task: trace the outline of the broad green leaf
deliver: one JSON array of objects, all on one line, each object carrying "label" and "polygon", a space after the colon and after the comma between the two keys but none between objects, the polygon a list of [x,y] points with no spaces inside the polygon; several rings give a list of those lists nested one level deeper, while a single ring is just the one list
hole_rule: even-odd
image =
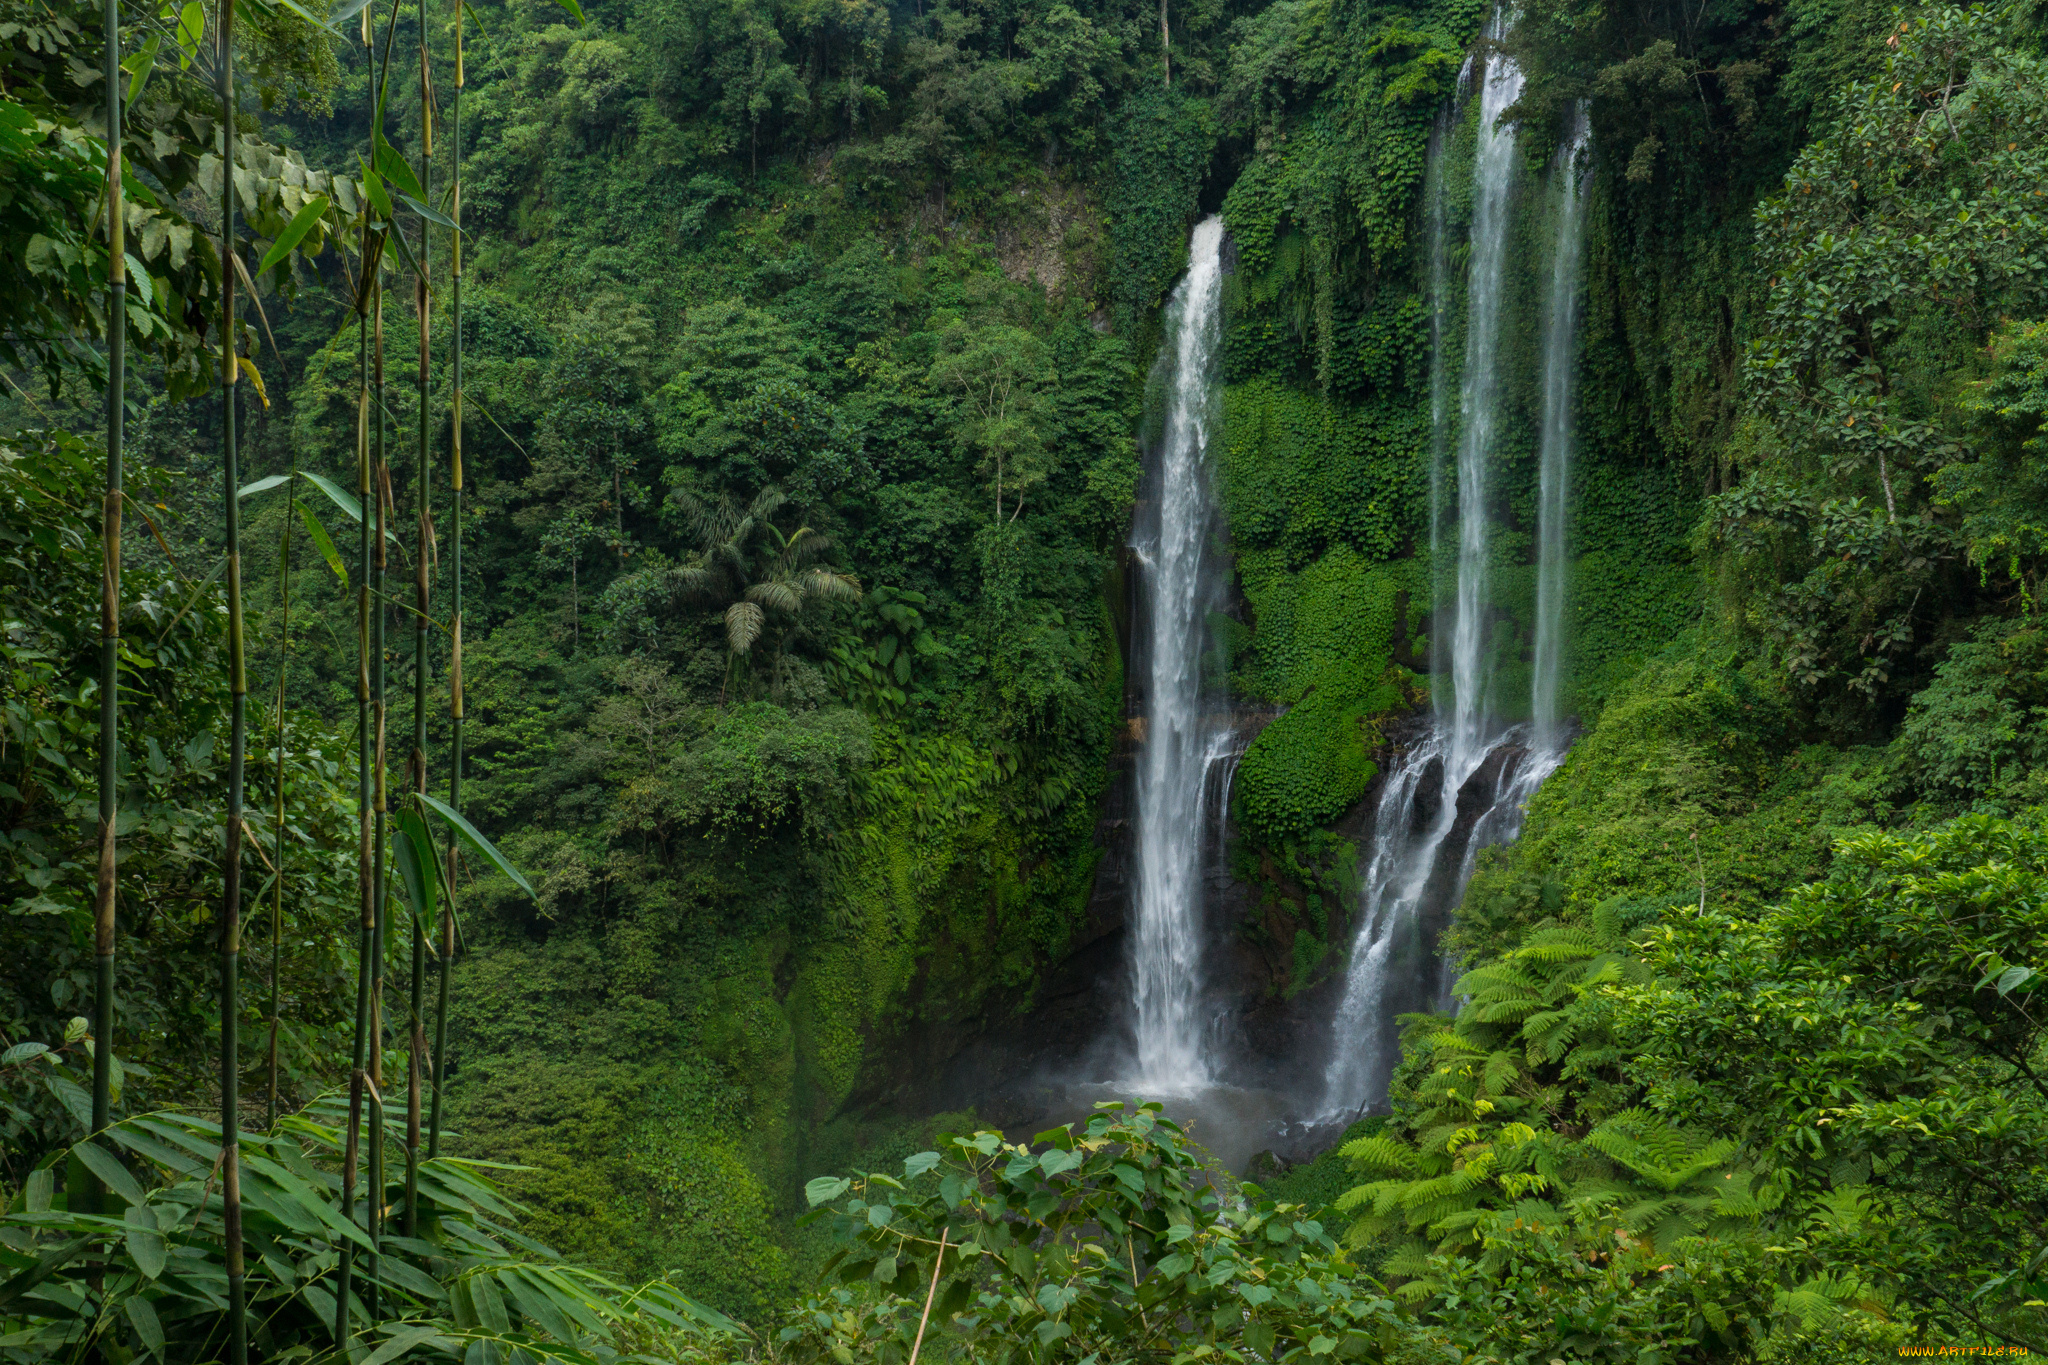
[{"label": "broad green leaf", "polygon": [[153,1210],[146,1204],[130,1204],[124,1219],[130,1226],[125,1238],[127,1248],[138,1269],[149,1279],[154,1280],[161,1275],[167,1260],[167,1249]]},{"label": "broad green leaf", "polygon": [[924,1151],[905,1158],[903,1165],[906,1179],[914,1179],[928,1172],[938,1165],[941,1158],[936,1151]]},{"label": "broad green leaf", "polygon": [[840,1197],[851,1187],[851,1180],[839,1177],[817,1177],[806,1183],[805,1194],[808,1203],[812,1208]]},{"label": "broad green leaf", "polygon": [[256,273],[259,277],[284,259],[326,214],[330,206],[329,200],[323,195],[314,195],[306,201],[279,235],[263,258]]},{"label": "broad green leaf", "polygon": [[309,506],[303,502],[295,500],[295,505],[317,550],[339,579],[344,590],[349,586],[349,578],[345,564],[328,534]]},{"label": "broad green leaf", "polygon": [[180,69],[189,69],[197,54],[205,33],[205,9],[200,0],[189,0],[181,9],[175,37],[180,47]]},{"label": "broad green leaf", "polygon": [[2031,980],[2036,974],[2032,968],[2024,965],[2017,965],[2009,968],[1999,976],[1996,986],[1997,995],[2004,996]]},{"label": "broad green leaf", "polygon": [[559,4],[575,18],[580,25],[588,22],[577,0],[556,0]]},{"label": "broad green leaf", "polygon": [[0,1066],[13,1066],[49,1052],[49,1045],[38,1042],[23,1042],[15,1045],[7,1049],[4,1054],[0,1054]]},{"label": "broad green leaf", "polygon": [[146,1349],[160,1358],[164,1356],[166,1340],[163,1328],[153,1305],[147,1298],[137,1294],[127,1298],[123,1305],[126,1314]]},{"label": "broad green leaf", "polygon": [[152,34],[141,49],[122,63],[123,69],[131,72],[125,101],[132,106],[147,81],[162,44],[161,35]]},{"label": "broad green leaf", "polygon": [[1043,1153],[1039,1159],[1039,1168],[1048,1177],[1057,1175],[1080,1166],[1083,1159],[1079,1153],[1057,1149],[1052,1149]]},{"label": "broad green leaf", "polygon": [[127,283],[139,296],[145,307],[154,306],[155,300],[153,280],[146,268],[131,254],[123,252],[126,271]]},{"label": "broad green leaf", "polygon": [[132,1175],[111,1152],[93,1140],[74,1145],[72,1152],[104,1185],[132,1205],[143,1203],[145,1199],[143,1191]]},{"label": "broad green leaf", "polygon": [[431,795],[420,793],[417,798],[442,818],[473,851],[494,865],[530,897],[537,900],[537,894],[524,876],[458,812]]}]

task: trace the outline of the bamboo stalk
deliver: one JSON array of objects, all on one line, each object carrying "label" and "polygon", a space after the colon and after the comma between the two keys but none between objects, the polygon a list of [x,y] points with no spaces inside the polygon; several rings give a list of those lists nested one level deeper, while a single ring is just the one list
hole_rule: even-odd
[{"label": "bamboo stalk", "polygon": [[[370,1025],[371,956],[374,919],[372,840],[373,812],[370,673],[369,666],[372,543],[370,442],[369,437],[368,332],[367,300],[372,286],[367,272],[380,268],[366,215],[363,222],[361,264],[365,275],[356,303],[359,330],[357,443],[358,489],[361,506],[357,584],[358,681],[358,865],[359,893],[358,978],[349,1113],[342,1178],[343,1215],[353,1220]],[[335,1336],[338,1346],[346,1347],[352,1260],[350,1245],[340,1242]]]},{"label": "bamboo stalk", "polygon": [[[410,769],[414,793],[425,793],[427,772],[426,733],[428,624],[431,601],[429,550],[432,537],[429,479],[429,383],[431,312],[428,285],[430,229],[423,219],[414,294],[418,335],[416,384],[418,396],[415,495],[417,517],[415,554],[413,742]],[[424,982],[426,967],[426,926],[416,913],[413,918],[409,985],[406,1152],[406,1172],[402,1228],[407,1237],[416,1236],[419,1150],[422,1121],[422,1071],[425,1061]],[[427,4],[421,0],[419,68],[421,107],[420,182],[431,203],[432,109],[430,81]]]},{"label": "bamboo stalk", "polygon": [[222,102],[223,166],[221,245],[222,305],[220,340],[223,372],[222,424],[231,708],[223,893],[220,912],[221,1108],[224,1236],[228,1295],[229,1365],[245,1365],[247,1354],[242,1214],[239,1181],[239,966],[247,689],[240,568],[239,482],[237,417],[238,363],[235,347],[235,167],[236,107],[233,65],[233,0],[219,0],[220,97]]},{"label": "bamboo stalk", "polygon": [[121,178],[123,113],[121,97],[119,0],[106,0],[103,11],[104,48],[103,77],[106,84],[108,265],[109,280],[106,469],[102,530],[103,560],[100,678],[98,861],[95,907],[96,981],[94,1019],[92,1130],[99,1134],[110,1123],[115,995],[119,718],[118,708],[124,427],[126,282],[123,197]]},{"label": "bamboo stalk", "polygon": [[269,1031],[267,1054],[267,1128],[275,1129],[278,1107],[278,1048],[280,1025],[280,987],[286,803],[285,730],[285,676],[288,665],[290,601],[291,519],[298,472],[297,447],[294,443],[280,547],[280,586],[282,614],[279,644],[275,737],[276,789],[273,871],[274,888],[270,968]]},{"label": "bamboo stalk", "polygon": [[[462,600],[462,553],[464,485],[462,459],[463,416],[462,351],[461,133],[460,128],[461,99],[465,80],[463,56],[463,0],[455,0],[455,86],[452,104],[452,150],[451,217],[457,226],[451,241],[452,338],[451,351],[453,399],[451,449],[451,568],[453,588],[450,675],[450,743],[449,805],[459,813],[463,755]],[[447,1055],[447,1012],[454,950],[454,898],[456,886],[456,843],[450,837],[442,911],[434,1043],[432,1057],[432,1092],[427,1157],[438,1157]]]},{"label": "bamboo stalk", "polygon": [[383,1083],[384,1028],[383,1023],[384,961],[387,929],[388,775],[386,760],[387,698],[386,641],[386,541],[390,496],[385,430],[383,288],[379,274],[372,308],[373,438],[375,612],[371,631],[375,668],[372,685],[374,737],[374,808],[375,830],[372,891],[369,1092],[369,1282],[365,1305],[373,1322],[378,1316],[376,1277],[379,1269],[381,1232],[386,1191]]},{"label": "bamboo stalk", "polygon": [[[360,917],[358,989],[349,1121],[343,1172],[344,1210],[354,1218],[354,1190],[366,1095],[370,1102],[371,1192],[362,1217],[370,1245],[370,1284],[364,1307],[375,1320],[378,1221],[381,1198],[381,1086],[369,1083],[372,1069],[381,1065],[379,994],[381,988],[382,788],[382,478],[382,250],[389,223],[372,230],[367,205],[363,208],[361,284],[355,301],[359,330],[357,450],[361,517],[358,586],[358,776]],[[399,9],[394,1],[379,62],[374,51],[373,5],[366,5],[361,21],[366,63],[378,73],[371,90],[372,110],[379,109]],[[340,1251],[336,1325],[337,1344],[346,1347],[352,1255],[345,1243]],[[372,443],[371,330],[374,298],[377,439]],[[370,665],[373,646],[378,655],[374,692]],[[372,564],[380,577],[373,600]]]}]

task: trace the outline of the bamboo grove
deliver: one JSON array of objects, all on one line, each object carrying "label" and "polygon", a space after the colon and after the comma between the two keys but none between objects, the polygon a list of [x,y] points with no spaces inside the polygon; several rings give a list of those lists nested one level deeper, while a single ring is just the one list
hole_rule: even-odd
[{"label": "bamboo grove", "polygon": [[[296,1289],[301,1308],[325,1302],[335,1350],[413,1305],[399,1296],[386,1241],[397,1234],[417,1256],[425,1199],[444,1238],[447,1217],[500,1209],[488,1186],[455,1169],[423,1170],[440,1159],[452,965],[457,945],[455,892],[463,848],[531,893],[522,875],[461,816],[463,428],[460,193],[465,4],[348,1],[324,20],[288,1],[218,0],[210,16],[196,3],[143,19],[144,49],[124,59],[120,0],[103,8],[106,450],[101,518],[97,868],[94,896],[91,1137],[73,1151],[66,1185],[72,1218],[105,1218],[129,1204],[126,1224],[154,1226],[130,1162],[177,1180],[212,1146],[198,1208],[217,1218],[220,1290],[198,1296],[218,1308],[203,1337],[237,1365],[251,1358],[252,1305],[244,1222],[245,1181],[254,1177],[272,1211],[278,1187],[251,1170],[243,1145],[273,1157],[288,1131],[335,1161],[336,1207],[296,1210],[322,1232],[325,1290]],[[230,716],[217,909],[219,1123],[188,1118],[169,1148],[115,1114],[123,1013],[116,989],[120,898],[123,470],[130,305],[123,108],[147,79],[167,36],[213,76],[219,173],[215,334]],[[357,641],[357,990],[345,1116],[330,1099],[296,1116],[280,1112],[278,1068],[289,787],[285,759],[293,511],[354,599]],[[238,128],[246,95],[236,76],[237,18],[303,22],[333,42],[353,28],[374,71],[369,138],[358,177],[331,176],[266,244],[247,229]],[[262,314],[259,280],[330,242],[338,247],[357,333],[355,495],[301,466],[294,448],[288,473],[243,483],[239,430],[248,389],[266,406],[255,331],[240,314],[241,294]],[[289,509],[281,524],[273,834],[267,857],[248,821],[248,651],[242,602],[242,503],[282,486]],[[402,547],[390,463],[396,454],[386,388],[385,304],[392,287],[409,287],[418,331],[409,595],[393,593],[391,555]],[[252,856],[269,869],[270,953],[263,1138],[246,1132],[241,1044],[243,923],[264,898],[247,894],[244,872]],[[520,1321],[572,1346],[580,1336],[559,1314],[592,1324],[608,1313],[599,1279],[565,1274],[534,1300],[469,1290],[469,1327]],[[412,731],[401,778],[389,771],[387,658],[392,618],[411,628]],[[409,158],[386,135],[386,114],[403,20],[417,44],[419,127]],[[453,380],[447,420],[449,591],[440,601],[435,571],[441,547],[431,489],[439,425],[431,401],[437,359]],[[431,61],[436,40],[450,45],[454,72],[451,129],[453,175],[437,209],[432,196],[436,104]],[[445,802],[430,794],[429,679],[438,655],[445,660],[451,733]],[[75,1280],[89,1233],[0,1284],[0,1319],[37,1282]],[[301,486],[321,492],[358,529],[353,582]],[[429,323],[438,296],[430,240],[439,231],[448,242],[450,342],[437,358]],[[143,1349],[169,1360],[165,1316],[139,1296],[124,1308]],[[75,1342],[112,1341],[103,1265],[90,1278],[102,1301]],[[680,1296],[664,1311],[660,1295],[642,1306],[677,1327],[710,1319]],[[394,1011],[386,963],[410,933],[403,1001]],[[387,1047],[404,1049],[402,1113],[388,1096]],[[301,1206],[321,1197],[287,1182]]]}]

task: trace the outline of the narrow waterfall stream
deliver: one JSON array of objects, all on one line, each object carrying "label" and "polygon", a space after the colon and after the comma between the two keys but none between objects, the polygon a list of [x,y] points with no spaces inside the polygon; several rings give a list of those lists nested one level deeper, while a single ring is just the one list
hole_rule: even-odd
[{"label": "narrow waterfall stream", "polygon": [[[1211,1083],[1215,1071],[1199,1012],[1203,981],[1203,846],[1212,821],[1204,816],[1216,764],[1234,756],[1227,726],[1214,725],[1205,713],[1202,683],[1205,622],[1219,586],[1209,551],[1216,515],[1207,457],[1216,422],[1223,228],[1220,218],[1210,217],[1192,231],[1189,269],[1171,297],[1153,389],[1161,417],[1152,449],[1151,490],[1133,543],[1140,566],[1143,732],[1136,778],[1136,887],[1132,963],[1135,1045],[1134,1086],[1148,1093],[1187,1094]],[[1214,799],[1227,802],[1227,785]]]},{"label": "narrow waterfall stream", "polygon": [[[1436,713],[1430,729],[1398,753],[1380,788],[1343,995],[1336,1014],[1320,1112],[1324,1121],[1341,1122],[1384,1102],[1399,1049],[1397,1015],[1450,1005],[1455,966],[1438,950],[1438,938],[1462,894],[1479,850],[1517,837],[1526,801],[1562,760],[1568,736],[1560,709],[1566,568],[1565,522],[1583,233],[1583,161],[1590,137],[1582,110],[1560,155],[1540,380],[1543,405],[1539,460],[1535,639],[1528,723],[1501,722],[1489,651],[1492,598],[1492,482],[1505,420],[1502,363],[1508,329],[1507,271],[1518,164],[1515,130],[1498,122],[1522,92],[1523,76],[1511,60],[1496,52],[1487,62],[1478,93],[1462,355],[1456,413],[1449,412],[1450,290],[1443,160],[1454,116],[1447,110],[1431,140],[1428,195],[1432,338],[1432,558],[1441,567],[1451,559],[1456,578],[1436,590],[1432,635],[1450,649],[1432,648]],[[1451,509],[1444,504],[1455,487],[1455,559],[1449,553]],[[1505,37],[1505,19],[1496,13],[1487,36]]]},{"label": "narrow waterfall stream", "polygon": [[1562,671],[1566,558],[1565,530],[1572,440],[1572,415],[1584,234],[1585,153],[1590,143],[1590,123],[1583,103],[1574,110],[1572,128],[1557,158],[1558,221],[1545,318],[1542,382],[1542,425],[1539,452],[1538,521],[1538,573],[1536,599],[1532,712],[1538,741],[1556,749],[1563,741],[1559,686]]}]

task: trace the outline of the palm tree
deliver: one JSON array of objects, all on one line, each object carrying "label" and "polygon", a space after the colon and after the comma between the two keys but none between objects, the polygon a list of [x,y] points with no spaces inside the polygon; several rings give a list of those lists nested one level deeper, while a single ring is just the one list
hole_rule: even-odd
[{"label": "palm tree", "polygon": [[858,579],[821,563],[833,548],[830,536],[805,525],[785,534],[772,518],[789,501],[778,489],[765,489],[744,507],[727,497],[710,503],[680,489],[671,496],[699,544],[693,561],[667,571],[669,595],[679,600],[721,607],[728,652],[728,684],[732,667],[750,659],[753,648],[773,619],[784,623],[775,640],[773,675],[779,689],[784,648],[803,633],[806,610],[819,602],[857,600],[861,590]]}]

